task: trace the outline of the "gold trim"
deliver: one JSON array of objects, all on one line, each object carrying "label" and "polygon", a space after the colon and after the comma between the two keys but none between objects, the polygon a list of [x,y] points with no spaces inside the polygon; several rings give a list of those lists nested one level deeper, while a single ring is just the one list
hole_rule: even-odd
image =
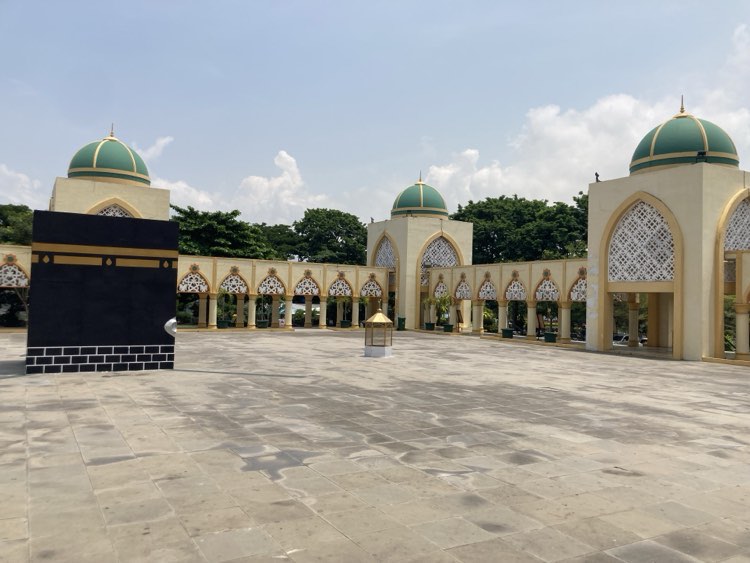
[{"label": "gold trim", "polygon": [[30,262],[33,263],[38,263],[39,261],[39,255],[37,254],[32,254],[30,258]]},{"label": "gold trim", "polygon": [[122,256],[154,257],[163,258],[178,258],[178,250],[154,249],[143,249],[122,247],[104,246],[97,246],[66,244],[37,242],[33,242],[31,248],[32,253],[50,252],[57,253],[65,253],[88,254]]},{"label": "gold trim", "polygon": [[106,172],[104,173],[120,174],[138,177],[150,181],[150,177],[147,175],[139,173],[135,171],[108,168],[94,167],[79,167],[75,168],[70,168],[67,173],[88,172],[95,173],[100,172],[98,173]]},{"label": "gold trim", "polygon": [[102,266],[102,257],[75,256],[59,255],[53,256],[53,263],[56,264],[77,265],[81,265]]},{"label": "gold trim", "polygon": [[116,266],[129,267],[138,267],[157,268],[161,268],[160,260],[133,259],[125,258],[116,258]]},{"label": "gold trim", "polygon": [[[647,162],[651,162],[671,158],[692,157],[696,157],[696,151],[682,151],[684,152],[665,153],[653,156],[644,157],[634,161],[631,161],[630,166],[635,166]],[[737,155],[738,154],[712,151],[706,151],[706,157],[712,157],[727,158],[737,160],[739,160]],[[668,163],[673,165],[681,163]]]},{"label": "gold trim", "polygon": [[132,218],[142,218],[142,215],[130,204],[118,197],[112,197],[101,201],[93,205],[86,213],[93,215],[97,214],[102,210],[112,205],[118,205],[131,214]]}]

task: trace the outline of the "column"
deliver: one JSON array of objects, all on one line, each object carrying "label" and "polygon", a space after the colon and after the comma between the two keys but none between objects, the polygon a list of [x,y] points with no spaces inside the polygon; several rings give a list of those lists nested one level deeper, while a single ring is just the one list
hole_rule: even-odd
[{"label": "column", "polygon": [[457,305],[455,301],[451,298],[451,302],[448,308],[449,315],[448,324],[453,325],[455,331],[457,331],[456,323],[457,321],[456,309]]},{"label": "column", "polygon": [[287,295],[285,303],[285,317],[284,330],[294,330],[293,321],[293,295]]},{"label": "column", "polygon": [[647,346],[654,347],[660,347],[660,318],[659,293],[648,293],[648,303],[647,301],[648,313]]},{"label": "column", "polygon": [[472,332],[481,334],[483,331],[483,322],[484,304],[484,300],[475,300],[471,302],[473,307],[472,316]]},{"label": "column", "polygon": [[199,297],[198,325],[199,328],[205,328],[207,325],[207,302],[206,304],[207,294],[200,294]]},{"label": "column", "polygon": [[527,338],[535,340],[537,338],[536,334],[537,324],[537,320],[536,301],[527,301]]},{"label": "column", "polygon": [[217,293],[208,293],[208,324],[207,328],[212,330],[217,328]]},{"label": "column", "polygon": [[357,328],[359,327],[359,299],[356,297],[352,297],[352,310],[351,323],[352,327]]},{"label": "column", "polygon": [[272,294],[271,315],[271,321],[270,328],[279,328],[279,306],[280,302],[278,293],[273,295]]},{"label": "column", "polygon": [[335,326],[339,328],[341,327],[341,322],[343,318],[343,305],[344,305],[342,300],[337,298],[336,301],[336,312],[337,310],[336,318],[336,322]]},{"label": "column", "polygon": [[313,295],[305,295],[305,315],[304,328],[312,328],[312,303]]},{"label": "column", "polygon": [[437,319],[436,314],[436,305],[432,302],[429,306],[429,314],[430,322],[435,323],[436,323]]},{"label": "column", "polygon": [[750,304],[743,303],[741,304],[735,304],[735,310],[736,316],[735,321],[736,325],[735,334],[735,358],[741,360],[750,360],[750,353],[749,324],[748,326],[749,318]]},{"label": "column", "polygon": [[628,293],[628,347],[637,347],[639,344],[638,318],[639,312],[638,293]]},{"label": "column", "polygon": [[558,313],[559,311],[559,337],[558,341],[562,343],[567,343],[571,341],[571,301],[564,301],[559,303]]},{"label": "column", "polygon": [[238,328],[243,328],[245,319],[244,318],[244,310],[245,294],[236,294],[236,315],[235,326]]},{"label": "column", "polygon": [[508,302],[504,300],[498,300],[498,333],[504,328],[508,328]]},{"label": "column", "polygon": [[319,325],[318,328],[321,329],[325,329],[327,325],[327,297],[321,296],[320,299]]},{"label": "column", "polygon": [[247,329],[252,330],[256,328],[256,303],[257,295],[253,294],[248,294],[248,314]]}]

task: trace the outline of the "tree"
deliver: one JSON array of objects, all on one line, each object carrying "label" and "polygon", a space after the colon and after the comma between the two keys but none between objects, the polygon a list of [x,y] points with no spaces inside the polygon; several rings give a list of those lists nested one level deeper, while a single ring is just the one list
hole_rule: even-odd
[{"label": "tree", "polygon": [[21,245],[30,245],[32,240],[32,233],[33,211],[25,205],[5,204],[0,206],[0,243],[16,244]]},{"label": "tree", "polygon": [[299,256],[301,260],[346,264],[364,264],[366,259],[366,249],[367,235],[366,228],[355,215],[336,210],[317,208],[306,210],[303,218],[293,224],[294,230],[299,238]]},{"label": "tree", "polygon": [[475,264],[492,263],[507,261],[525,261],[586,256],[588,196],[580,192],[573,206],[559,202],[550,206],[546,200],[528,200],[524,198],[503,196],[491,198],[478,202],[469,201],[465,207],[459,206],[458,211],[450,218],[474,223],[473,260]]},{"label": "tree", "polygon": [[215,211],[210,212],[198,211],[190,206],[183,208],[173,205],[172,208],[175,212],[171,219],[179,224],[178,250],[181,254],[246,258],[272,259],[277,258],[275,251],[269,246],[262,231],[257,225],[253,225],[238,219],[241,211],[235,210],[229,212]]},{"label": "tree", "polygon": [[264,223],[255,224],[262,232],[269,247],[273,249],[279,260],[287,260],[295,258],[299,253],[300,241],[299,237],[290,225],[281,224],[273,225],[268,225]]}]

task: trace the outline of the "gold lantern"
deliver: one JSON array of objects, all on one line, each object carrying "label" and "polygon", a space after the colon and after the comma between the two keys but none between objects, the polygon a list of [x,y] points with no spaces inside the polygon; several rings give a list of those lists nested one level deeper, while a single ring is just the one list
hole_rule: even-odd
[{"label": "gold lantern", "polygon": [[393,323],[379,308],[374,315],[364,322],[365,334],[365,357],[388,357],[392,355]]}]

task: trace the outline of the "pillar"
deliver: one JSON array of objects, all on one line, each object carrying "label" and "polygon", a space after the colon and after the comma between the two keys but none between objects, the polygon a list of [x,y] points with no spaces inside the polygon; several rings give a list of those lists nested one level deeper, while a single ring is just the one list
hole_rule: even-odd
[{"label": "pillar", "polygon": [[207,328],[212,330],[217,328],[217,293],[208,293],[208,324]]},{"label": "pillar", "polygon": [[536,301],[527,301],[527,339],[536,339],[537,321]]},{"label": "pillar", "polygon": [[736,325],[735,334],[735,358],[742,360],[750,360],[750,353],[749,320],[750,304],[735,304],[735,312],[736,316],[735,321]]},{"label": "pillar", "polygon": [[563,343],[567,343],[571,341],[571,307],[572,303],[569,301],[564,301],[559,303],[559,342]]},{"label": "pillar", "polygon": [[207,294],[200,294],[199,297],[198,327],[203,328],[207,327],[207,304],[206,302],[207,298]]},{"label": "pillar", "polygon": [[660,347],[660,316],[659,293],[649,293],[647,305],[648,309],[647,346],[654,347]]},{"label": "pillar", "polygon": [[285,323],[283,328],[286,330],[294,330],[293,321],[293,295],[287,295],[285,303]]},{"label": "pillar", "polygon": [[498,329],[499,333],[503,328],[508,328],[508,302],[504,300],[498,300]]},{"label": "pillar", "polygon": [[271,314],[271,321],[270,328],[279,328],[279,310],[280,300],[278,294],[272,295]]},{"label": "pillar", "polygon": [[322,329],[326,328],[327,324],[327,297],[321,296],[320,299],[319,327],[317,328]]},{"label": "pillar", "polygon": [[457,302],[452,299],[448,309],[449,315],[448,324],[453,325],[455,331],[457,331],[456,323],[457,321],[457,317],[456,312]]},{"label": "pillar", "polygon": [[639,312],[638,293],[628,293],[628,347],[637,347],[639,344],[639,333],[638,318]]},{"label": "pillar", "polygon": [[473,300],[472,303],[473,310],[472,313],[472,332],[481,334],[484,330],[483,325],[484,300]]},{"label": "pillar", "polygon": [[312,328],[312,303],[313,295],[305,295],[305,315],[304,328]]},{"label": "pillar", "polygon": [[343,308],[344,304],[342,300],[337,298],[336,303],[336,322],[335,326],[339,328],[341,327],[341,321],[343,318]]},{"label": "pillar", "polygon": [[236,294],[236,315],[235,326],[238,328],[243,328],[245,319],[244,318],[244,308],[245,294]]},{"label": "pillar", "polygon": [[352,327],[359,328],[359,306],[360,305],[358,297],[352,297],[352,308],[351,323]]},{"label": "pillar", "polygon": [[248,294],[248,314],[247,329],[252,330],[256,328],[256,303],[257,295],[253,294]]}]

